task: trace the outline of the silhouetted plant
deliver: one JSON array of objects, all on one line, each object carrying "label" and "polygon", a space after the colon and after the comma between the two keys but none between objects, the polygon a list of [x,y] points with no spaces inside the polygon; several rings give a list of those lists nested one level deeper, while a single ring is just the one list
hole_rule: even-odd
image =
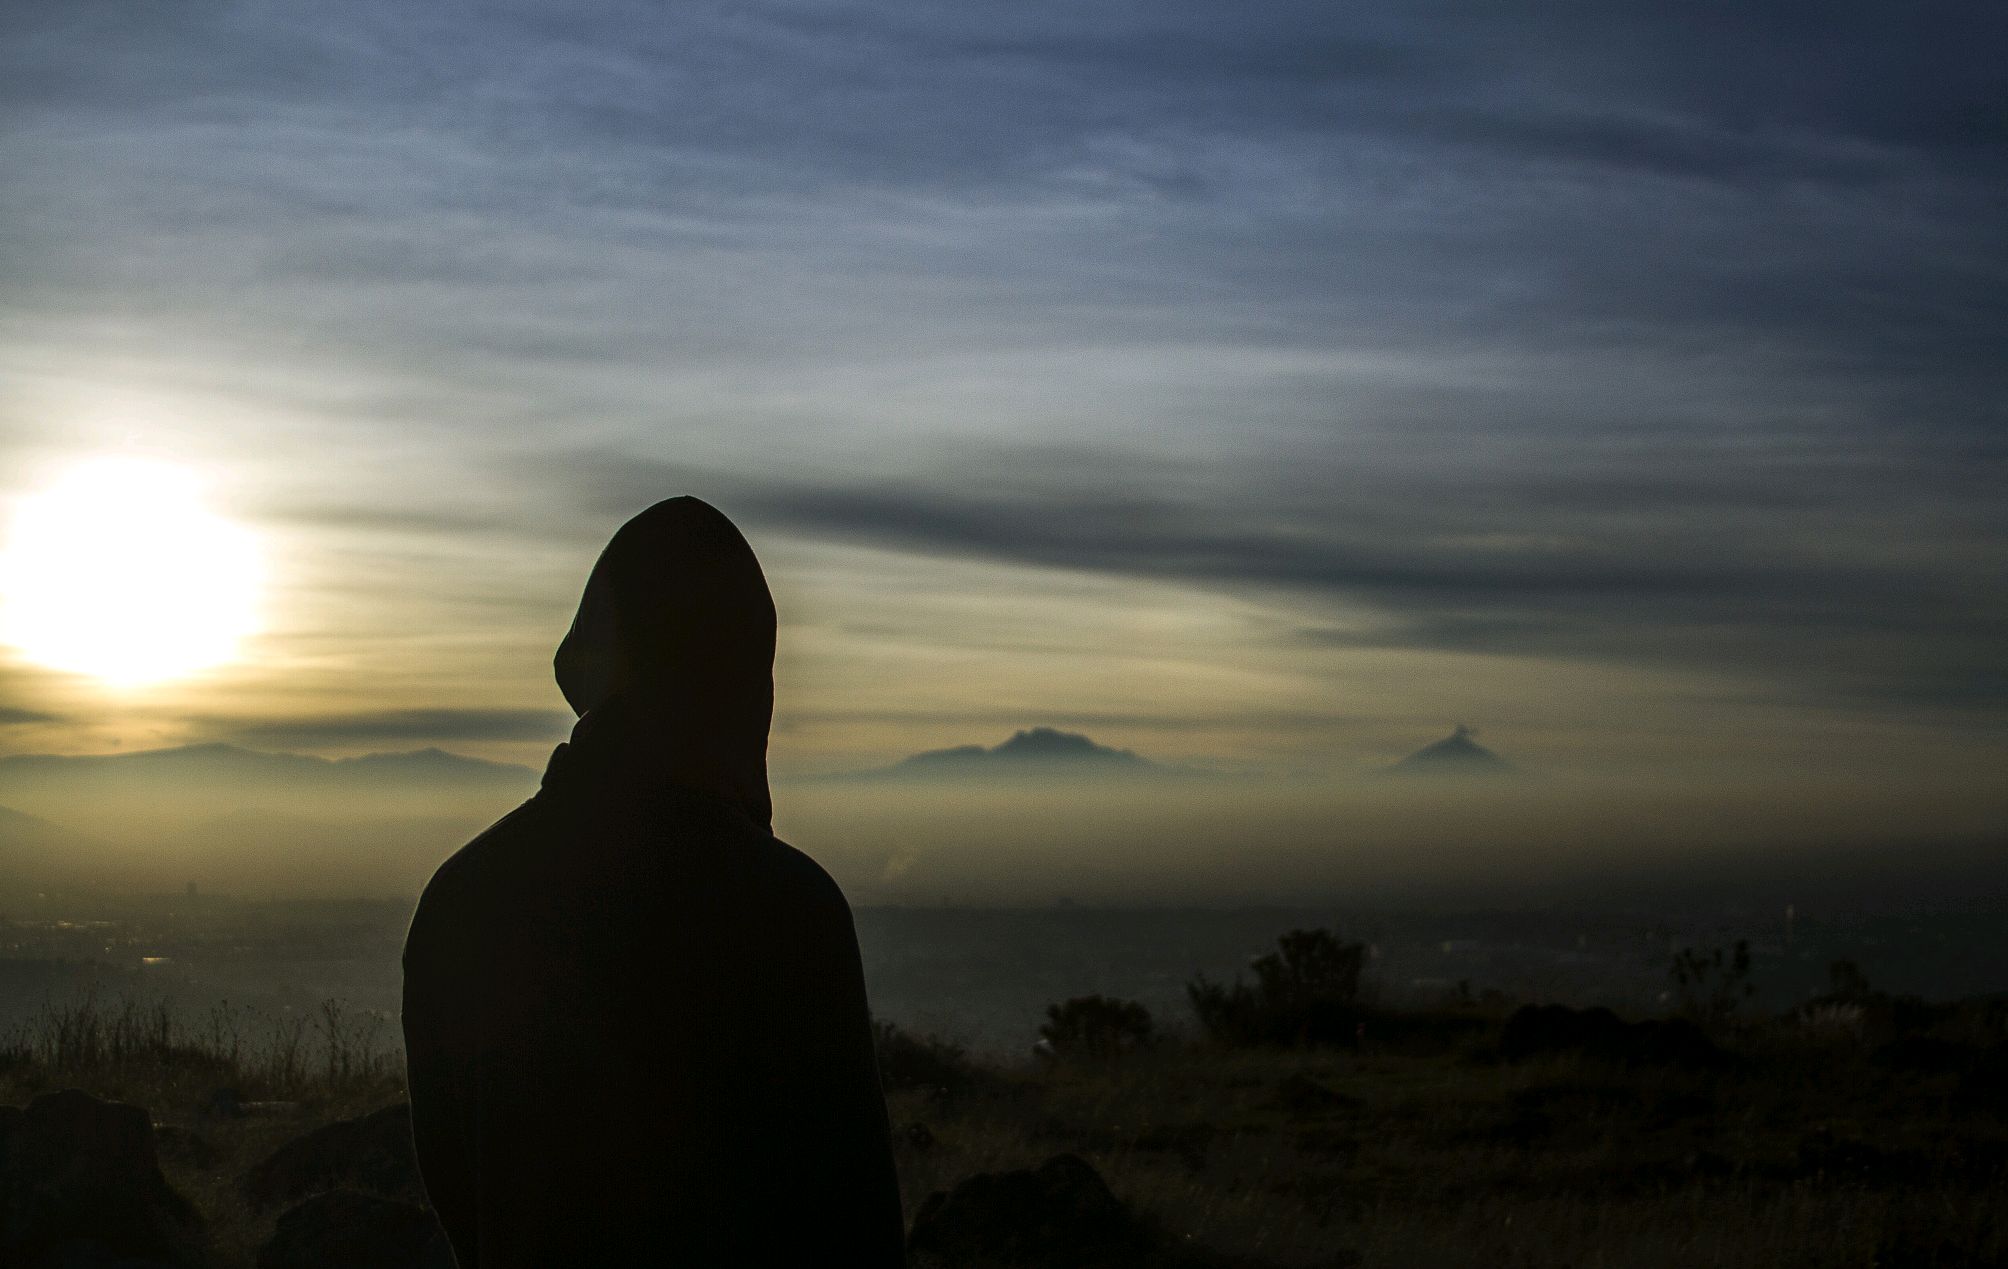
[{"label": "silhouetted plant", "polygon": [[373,1012],[353,1012],[342,999],[325,999],[314,1022],[325,1064],[326,1086],[334,1087],[395,1074],[399,1063],[382,1046],[379,1039],[385,1018]]},{"label": "silhouetted plant", "polygon": [[1669,973],[1675,985],[1681,1014],[1700,1022],[1720,1024],[1732,1020],[1740,1005],[1755,993],[1755,986],[1750,980],[1752,962],[1748,940],[1738,940],[1727,955],[1720,946],[1704,951],[1688,947],[1675,955]]},{"label": "silhouetted plant", "polygon": [[976,1069],[961,1046],[934,1036],[916,1035],[884,1019],[873,1019],[873,1031],[881,1085],[887,1091],[922,1089],[957,1091],[970,1085],[976,1078]]},{"label": "silhouetted plant", "polygon": [[1875,995],[1865,974],[1853,960],[1842,959],[1831,962],[1829,968],[1829,990],[1826,998],[1832,1002],[1861,1005],[1867,1002]]},{"label": "silhouetted plant", "polygon": [[1137,1002],[1097,995],[1073,998],[1047,1007],[1047,1019],[1038,1032],[1055,1057],[1106,1060],[1147,1047],[1154,1038],[1153,1020],[1147,1008]]},{"label": "silhouetted plant", "polygon": [[1231,986],[1214,983],[1200,975],[1187,984],[1188,999],[1206,1036],[1227,1044],[1336,1044],[1353,1042],[1360,1020],[1357,1001],[1366,952],[1365,944],[1342,941],[1329,930],[1292,930],[1278,939],[1278,950],[1258,958],[1251,966],[1257,979],[1252,987],[1237,980]]},{"label": "silhouetted plant", "polygon": [[[1842,959],[1830,963],[1828,991],[1812,998],[1800,1011],[1802,1016],[1819,1009],[1847,1009],[1859,1020],[1857,1030],[1871,1040],[1885,1042],[1903,1037],[1938,1031],[1959,1021],[1961,1008],[1947,1004],[1930,1002],[1911,994],[1898,995],[1873,987],[1865,974],[1853,960]],[[1974,1037],[1992,1040],[2002,1028],[1981,1023]],[[1969,1027],[1977,1018],[1968,1020]]]},{"label": "silhouetted plant", "polygon": [[165,1084],[232,1088],[271,1098],[319,1097],[396,1088],[402,1079],[402,1055],[384,1036],[385,1015],[348,1009],[341,1001],[324,1001],[317,1020],[291,1013],[270,1017],[226,1003],[213,1007],[200,1023],[190,1027],[164,1000],[103,1002],[93,991],[65,1002],[48,1002],[0,1048],[0,1063],[30,1082],[123,1087],[137,1081],[157,1089]]}]

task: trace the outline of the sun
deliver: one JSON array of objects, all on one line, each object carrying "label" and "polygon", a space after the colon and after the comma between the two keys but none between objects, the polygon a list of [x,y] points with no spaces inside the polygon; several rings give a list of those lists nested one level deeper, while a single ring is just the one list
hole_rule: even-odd
[{"label": "sun", "polygon": [[179,677],[234,660],[243,639],[257,630],[261,570],[257,544],[249,531],[212,513],[202,504],[199,480],[187,469],[155,461],[117,458],[90,461],[72,469],[49,488],[19,501],[0,563],[0,636],[30,660],[49,668],[89,675],[111,685],[130,687]]}]

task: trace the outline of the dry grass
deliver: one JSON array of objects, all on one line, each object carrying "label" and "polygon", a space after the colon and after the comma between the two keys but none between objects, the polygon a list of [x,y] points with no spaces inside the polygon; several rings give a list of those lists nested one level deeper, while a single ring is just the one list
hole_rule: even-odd
[{"label": "dry grass", "polygon": [[[1954,1116],[1943,1079],[1893,1075],[1853,1044],[1757,1056],[1725,1072],[1614,1068],[1575,1060],[1497,1064],[1476,1044],[1431,1055],[1355,1056],[1330,1052],[1170,1049],[1117,1064],[1020,1072],[994,1093],[944,1099],[908,1092],[891,1101],[896,1126],[926,1125],[935,1143],[925,1150],[903,1143],[900,1164],[909,1205],[973,1172],[1029,1165],[1065,1149],[1089,1159],[1122,1197],[1175,1238],[1282,1265],[1576,1269],[1659,1266],[1996,1266],[2008,1257],[2008,1118],[1998,1111]],[[1336,1094],[1325,1108],[1307,1108],[1283,1091],[1296,1078]],[[1810,1149],[1834,1141],[1842,1165],[1829,1173]]]},{"label": "dry grass", "polygon": [[[1997,1064],[1975,1071],[1896,1062],[1848,1028],[1753,1026],[1731,1037],[1735,1060],[1718,1070],[1621,1066],[1559,1058],[1505,1064],[1492,1056],[1497,1021],[1437,1028],[1417,1018],[1381,1051],[1241,1050],[1170,1044],[1116,1059],[973,1071],[945,1047],[909,1064],[930,1079],[962,1062],[964,1078],[889,1094],[907,1210],[974,1173],[1035,1165],[1061,1151],[1083,1155],[1134,1209],[1175,1239],[1280,1266],[1527,1269],[1983,1266],[2008,1264],[2008,1094],[1991,1081],[2008,1038],[1994,1031],[1958,1036],[1959,1050]],[[402,1097],[388,1023],[334,1008],[283,1026],[226,1011],[186,1026],[155,1006],[90,1001],[48,1012],[0,1055],[0,1101],[68,1084],[144,1105],[181,1136],[162,1138],[169,1178],[207,1214],[218,1266],[249,1266],[273,1218],[246,1208],[236,1178],[291,1136]],[[207,1109],[219,1086],[265,1104],[226,1118]]]},{"label": "dry grass", "polygon": [[399,1089],[403,1059],[392,1042],[395,1028],[390,1018],[328,999],[314,1013],[270,1015],[221,1002],[200,1018],[184,1018],[164,1002],[124,998],[107,1000],[91,992],[65,1003],[48,1002],[0,1045],[0,1085],[18,1094],[72,1086],[140,1104],[175,1104],[229,1090],[240,1101],[317,1101]]}]

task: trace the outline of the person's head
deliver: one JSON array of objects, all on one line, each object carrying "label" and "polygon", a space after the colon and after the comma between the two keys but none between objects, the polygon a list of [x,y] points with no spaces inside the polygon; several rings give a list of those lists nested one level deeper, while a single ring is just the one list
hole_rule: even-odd
[{"label": "person's head", "polygon": [[704,501],[686,496],[658,502],[618,529],[591,572],[575,622],[556,653],[555,665],[559,686],[576,712],[582,715],[619,691],[650,697],[684,694],[694,679],[770,679],[776,621],[772,600],[756,556],[732,522]]},{"label": "person's head", "polygon": [[714,507],[691,496],[658,502],[623,525],[605,548],[589,576],[576,618],[553,660],[559,687],[575,711],[583,716],[617,701],[670,748],[682,778],[729,783],[735,792],[748,795],[756,774],[760,800],[765,801],[764,749],[772,710],[772,668],[776,627],[775,609],[758,561],[735,525]]}]

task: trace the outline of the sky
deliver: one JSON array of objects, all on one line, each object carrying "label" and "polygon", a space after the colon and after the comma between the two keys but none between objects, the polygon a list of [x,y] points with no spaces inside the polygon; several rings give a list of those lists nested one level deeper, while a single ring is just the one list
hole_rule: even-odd
[{"label": "sky", "polygon": [[1176,3],[319,4],[15,0],[0,21],[0,512],[94,455],[133,455],[183,465],[263,549],[262,628],[227,665],[151,688],[109,687],[0,650],[0,752],[96,752],[208,741],[335,755],[432,745],[536,765],[569,722],[548,667],[596,550],[625,517],[670,494],[698,494],[737,519],[766,564],[782,617],[773,767],[782,775],[855,770],[1044,723],[1178,764],[1293,775],[1368,772],[1466,722],[1524,768],[1990,780],[2008,755],[2008,354],[2008,9],[1974,4]]}]

